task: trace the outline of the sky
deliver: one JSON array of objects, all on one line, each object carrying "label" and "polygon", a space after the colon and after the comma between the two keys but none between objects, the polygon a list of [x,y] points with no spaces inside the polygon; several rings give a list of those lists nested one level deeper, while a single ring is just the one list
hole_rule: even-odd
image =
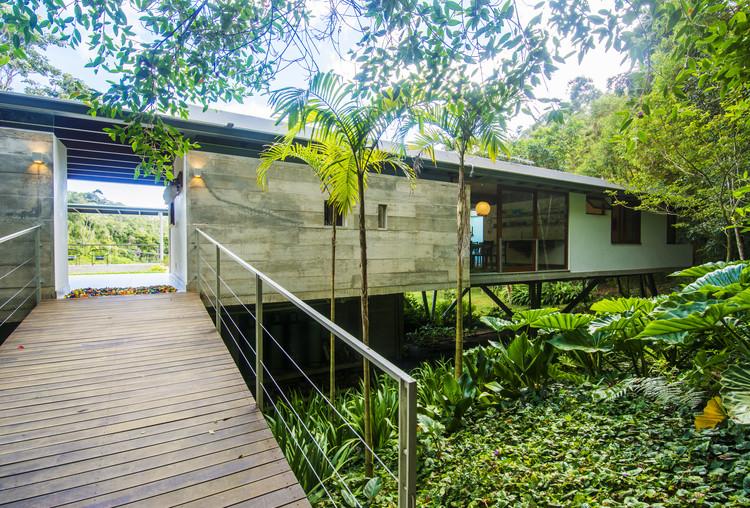
[{"label": "sky", "polygon": [[[548,82],[544,82],[534,90],[538,98],[567,98],[567,90],[568,82],[578,76],[590,77],[598,89],[605,90],[607,78],[628,70],[628,65],[621,63],[622,56],[614,52],[607,52],[602,48],[596,48],[588,53],[579,65],[576,54],[570,57],[568,62],[560,67]],[[163,188],[159,186],[108,184],[95,182],[69,181],[69,189],[80,192],[98,189],[110,200],[121,202],[129,206],[141,206],[154,207],[163,206],[162,194]],[[80,78],[89,85],[101,90],[107,89],[107,76],[103,71],[96,75],[91,68],[84,68],[92,55],[84,46],[76,49],[53,47],[48,52],[51,61],[64,71]],[[246,98],[243,104],[235,103],[214,105],[217,109],[266,118],[271,118],[272,111],[263,95]],[[353,75],[355,68],[353,63],[343,60],[329,47],[321,47],[318,62],[322,71],[334,70],[345,76]],[[305,86],[305,75],[297,69],[290,69],[281,74],[276,81],[271,85],[272,89],[287,86]],[[533,119],[527,116],[523,116],[510,120],[511,131],[521,130],[533,124]],[[604,4],[603,0],[594,0],[592,4]],[[23,86],[19,86],[17,91],[22,91]]]}]

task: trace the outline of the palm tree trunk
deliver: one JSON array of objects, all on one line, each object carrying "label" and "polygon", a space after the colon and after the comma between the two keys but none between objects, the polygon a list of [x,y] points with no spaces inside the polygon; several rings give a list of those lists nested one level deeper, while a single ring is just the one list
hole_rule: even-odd
[{"label": "palm tree trunk", "polygon": [[[364,180],[364,172],[358,169],[359,205],[359,227],[361,282],[361,307],[362,329],[362,340],[365,346],[369,346],[369,310],[367,266],[366,226],[365,221]],[[372,448],[373,448],[371,413],[371,402],[370,369],[369,360],[363,358],[363,380],[364,386],[363,390],[364,408],[365,457],[365,473],[366,477],[372,477],[374,472]]]},{"label": "palm tree trunk", "polygon": [[[336,214],[334,213],[332,228],[331,249],[331,282],[330,317],[331,322],[335,322],[335,264],[336,242]],[[333,404],[335,393],[335,342],[336,338],[334,333],[330,333],[330,345],[329,350],[330,358],[329,399]]]},{"label": "palm tree trunk", "polygon": [[459,184],[457,209],[458,221],[457,244],[457,290],[456,323],[455,362],[455,367],[454,376],[456,380],[462,375],[463,365],[463,341],[464,337],[463,316],[463,253],[465,246],[465,239],[467,228],[466,222],[467,210],[465,183],[464,160],[464,151],[459,152]]}]

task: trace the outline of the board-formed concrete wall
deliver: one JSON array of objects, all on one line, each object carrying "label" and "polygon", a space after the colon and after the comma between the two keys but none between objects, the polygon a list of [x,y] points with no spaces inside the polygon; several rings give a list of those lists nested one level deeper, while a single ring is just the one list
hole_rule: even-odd
[{"label": "board-formed concrete wall", "polygon": [[[326,298],[329,294],[330,281],[331,227],[324,225],[324,194],[316,177],[309,167],[294,163],[278,163],[268,172],[268,191],[261,191],[256,182],[259,159],[203,152],[190,152],[187,163],[187,214],[189,222],[188,284],[195,285],[195,226],[200,228],[249,263],[301,298],[306,299]],[[392,294],[410,291],[450,288],[456,284],[456,184],[421,180],[413,191],[405,178],[387,174],[370,176],[366,197],[369,294]],[[358,297],[360,289],[358,212],[356,207],[337,231],[336,265],[337,297]],[[233,287],[242,287],[246,295],[254,294],[254,288],[248,288],[248,277],[233,263],[223,262],[222,277]],[[387,228],[378,230],[378,207],[387,205]],[[213,276],[204,265],[202,272],[208,283],[213,284]],[[210,260],[215,257],[213,251],[202,245],[203,255]],[[202,178],[193,177],[193,168],[201,168]]]},{"label": "board-formed concrete wall", "polygon": [[692,246],[687,244],[666,244],[667,220],[666,216],[647,212],[641,212],[641,244],[611,244],[611,211],[606,211],[605,215],[586,215],[586,195],[579,193],[569,193],[569,266],[571,272],[587,272],[609,270],[655,270],[667,268],[689,267],[692,263]]},{"label": "board-formed concrete wall", "polygon": [[[49,133],[7,128],[0,128],[0,213],[0,237],[31,227],[41,223],[41,256],[42,297],[46,298],[55,297],[55,285],[53,243],[53,228],[54,200],[53,177],[54,164],[53,157],[55,138]],[[0,245],[0,275],[5,274],[34,255],[34,235],[26,235],[21,238]],[[35,263],[31,261],[5,278],[0,291],[0,305],[17,292],[34,277]],[[0,313],[0,323],[9,315],[8,309],[13,309],[25,299],[33,289],[33,284],[20,292]],[[35,303],[33,295],[8,321],[19,322]],[[43,153],[42,164],[33,163],[32,152]]]}]

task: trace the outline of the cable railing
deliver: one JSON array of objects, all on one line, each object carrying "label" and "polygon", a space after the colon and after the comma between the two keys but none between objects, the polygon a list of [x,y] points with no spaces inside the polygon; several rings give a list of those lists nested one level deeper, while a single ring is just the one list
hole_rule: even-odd
[{"label": "cable railing", "polygon": [[[33,255],[27,257],[18,263],[9,267],[0,277],[0,287],[5,298],[0,304],[0,327],[6,324],[15,316],[19,322],[22,318],[16,314],[33,298],[34,306],[39,304],[41,300],[41,288],[40,253],[41,243],[40,238],[41,226],[37,225],[0,238],[0,249],[8,244],[13,240],[30,237],[33,242]],[[33,276],[27,280],[23,277],[24,267],[30,267],[33,263]],[[1,257],[6,261],[11,258],[0,250]],[[11,294],[6,298],[5,294]]]},{"label": "cable railing", "polygon": [[[283,417],[278,421],[322,489],[335,506],[327,480],[333,477],[346,493],[347,502],[361,506],[327,453],[285,392],[267,364],[268,354],[264,349],[264,339],[298,371],[301,378],[312,386],[312,392],[327,405],[330,419],[337,418],[360,445],[371,453],[379,468],[398,485],[398,508],[412,508],[416,506],[417,384],[413,378],[330,320],[196,227],[196,279],[198,295],[204,295],[213,311],[217,330],[236,347],[238,363],[251,372],[255,380],[255,400],[262,412],[268,403],[276,414],[291,413],[296,421],[288,422]],[[331,400],[319,388],[264,322],[264,295],[268,289],[296,308],[396,382],[398,393],[398,471],[394,473],[385,460],[366,444],[364,439]],[[239,277],[241,287],[254,289],[254,294],[246,296],[237,288],[233,289],[222,275],[225,259],[239,267],[241,273],[249,272],[250,277]],[[244,326],[226,309],[229,301],[235,309],[252,318],[253,327]],[[305,451],[310,448],[314,450],[323,467],[333,474],[325,474],[316,468],[310,454]],[[206,242],[208,249],[214,251],[210,260],[203,256],[201,244]],[[292,425],[301,430],[298,435],[291,429]],[[233,271],[232,278],[236,281],[237,275]]]},{"label": "cable railing", "polygon": [[158,263],[164,259],[165,252],[163,244],[68,244],[68,264],[89,264],[93,265],[98,263],[107,264]]}]

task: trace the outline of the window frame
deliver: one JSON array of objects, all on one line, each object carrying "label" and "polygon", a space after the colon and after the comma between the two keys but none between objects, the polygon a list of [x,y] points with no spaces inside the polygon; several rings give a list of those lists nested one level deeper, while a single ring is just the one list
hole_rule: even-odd
[{"label": "window frame", "polygon": [[378,204],[378,229],[384,230],[388,228],[387,211],[387,204]]},{"label": "window frame", "polygon": [[334,214],[336,218],[336,227],[344,227],[345,223],[343,214],[336,210],[333,205],[329,200],[324,200],[324,218],[323,223],[324,227],[332,227]]},{"label": "window frame", "polygon": [[611,244],[620,245],[634,245],[641,244],[642,217],[641,210],[633,209],[641,203],[636,200],[622,200],[625,205],[613,204],[611,214]]}]

